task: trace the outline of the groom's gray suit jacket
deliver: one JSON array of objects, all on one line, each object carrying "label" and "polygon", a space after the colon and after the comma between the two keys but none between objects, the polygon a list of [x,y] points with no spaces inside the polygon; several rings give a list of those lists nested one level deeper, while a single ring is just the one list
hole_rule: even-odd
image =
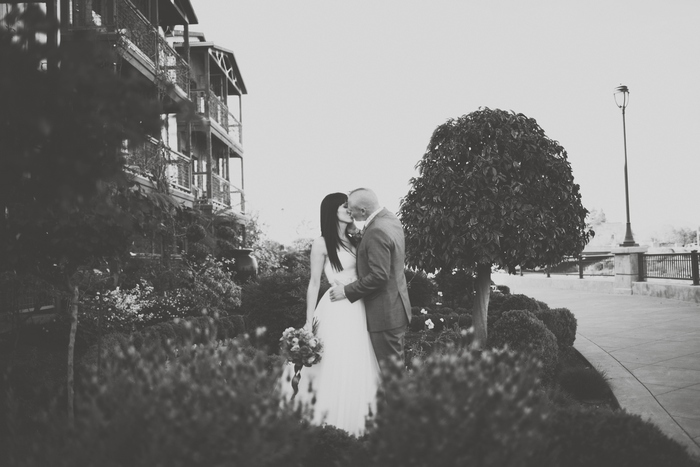
[{"label": "groom's gray suit jacket", "polygon": [[373,332],[395,329],[410,322],[411,312],[404,270],[405,264],[405,241],[403,229],[397,217],[383,208],[366,226],[360,243],[357,249],[357,264],[358,280],[345,286],[345,295],[352,303],[364,297],[367,317],[368,331]]}]

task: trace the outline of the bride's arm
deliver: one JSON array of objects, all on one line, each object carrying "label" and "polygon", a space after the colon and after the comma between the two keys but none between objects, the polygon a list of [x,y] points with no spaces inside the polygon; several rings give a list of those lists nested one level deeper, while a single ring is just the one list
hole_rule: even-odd
[{"label": "bride's arm", "polygon": [[314,313],[317,303],[324,263],[327,254],[325,242],[323,237],[318,237],[314,242],[311,249],[310,258],[310,278],[307,290],[306,300],[307,304],[306,315],[306,322],[304,327],[311,329],[312,326]]}]

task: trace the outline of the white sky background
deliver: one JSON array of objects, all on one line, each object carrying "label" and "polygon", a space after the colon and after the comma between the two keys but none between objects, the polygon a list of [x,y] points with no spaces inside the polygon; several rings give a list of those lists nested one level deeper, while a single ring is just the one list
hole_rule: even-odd
[{"label": "white sky background", "polygon": [[700,223],[698,196],[700,115],[700,0],[489,1],[463,0],[356,0],[343,2],[328,0],[193,0],[199,23],[190,30],[204,32],[207,39],[234,52],[248,91],[243,100],[243,136],[248,213],[258,213],[269,237],[289,245],[295,238],[318,236],[319,205],[325,194],[365,186],[375,189],[384,205],[395,213],[436,126],[482,107],[510,110],[535,118],[548,136],[565,147],[586,208],[605,210],[608,222],[625,222],[624,167],[622,116],[613,99],[614,88],[622,83],[630,88],[630,103],[626,112],[631,221],[636,241],[668,225],[696,228]]}]

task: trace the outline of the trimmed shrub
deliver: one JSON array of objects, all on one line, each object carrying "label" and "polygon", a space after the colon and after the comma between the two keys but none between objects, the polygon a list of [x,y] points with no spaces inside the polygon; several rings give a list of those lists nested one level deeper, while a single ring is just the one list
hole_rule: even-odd
[{"label": "trimmed shrub", "polygon": [[436,307],[435,313],[441,315],[449,315],[455,312],[454,311],[452,308],[448,307]]},{"label": "trimmed shrub", "polygon": [[566,308],[558,308],[554,309],[541,309],[532,313],[543,322],[548,329],[555,335],[559,347],[562,348],[573,346],[575,340],[577,327],[577,320],[571,311]]},{"label": "trimmed shrub", "polygon": [[602,399],[610,395],[611,390],[609,386],[607,377],[604,372],[600,372],[593,368],[574,367],[564,369],[558,374],[557,379],[561,387],[573,396],[580,400]]},{"label": "trimmed shrub", "polygon": [[511,349],[522,352],[527,352],[534,356],[542,362],[543,368],[542,374],[544,379],[549,381],[555,374],[558,357],[558,350],[556,338],[552,332],[547,329],[545,325],[530,312],[525,310],[513,310],[504,312],[499,320],[489,329],[488,338],[488,347],[501,348],[507,346]]},{"label": "trimmed shrub", "polygon": [[504,351],[486,351],[480,354],[452,347],[441,353],[432,353],[423,360],[414,359],[412,372],[407,372],[399,362],[387,365],[383,376],[384,394],[368,442],[371,459],[367,466],[444,466],[467,465],[494,467],[534,465],[528,462],[542,441],[541,434],[547,408],[543,395],[537,390],[536,363],[528,357]]},{"label": "trimmed shrub", "polygon": [[506,295],[504,300],[501,303],[499,308],[501,312],[509,311],[514,310],[519,310],[536,311],[540,308],[536,300],[525,295],[521,294],[513,294],[509,295]]},{"label": "trimmed shrub", "polygon": [[502,304],[508,296],[498,291],[491,290],[489,300],[488,307],[488,311],[496,310],[500,310]]},{"label": "trimmed shrub", "polygon": [[437,292],[437,288],[433,281],[422,271],[414,271],[407,269],[404,272],[407,285],[410,303],[414,306],[418,306],[422,307],[427,306],[433,303]]},{"label": "trimmed shrub", "polygon": [[496,290],[500,292],[505,295],[509,295],[510,293],[510,289],[508,286],[504,285],[496,285]]},{"label": "trimmed shrub", "polygon": [[663,466],[686,467],[697,466],[683,446],[666,436],[653,423],[643,421],[640,416],[621,411],[600,410],[573,407],[558,410],[553,413],[547,426],[548,430],[547,443],[540,452],[541,460],[539,465],[543,467],[565,466],[570,467],[598,466],[605,467],[654,467]]},{"label": "trimmed shrub", "polygon": [[312,444],[310,426],[300,422],[299,414],[290,406],[281,404],[277,392],[262,388],[274,388],[281,375],[281,368],[270,369],[264,352],[251,352],[243,341],[228,341],[223,344],[187,345],[178,350],[160,346],[148,346],[138,350],[131,344],[122,347],[107,363],[100,378],[90,378],[84,383],[85,391],[76,398],[75,429],[70,428],[66,420],[49,412],[37,422],[42,441],[18,439],[11,445],[10,464],[30,466],[126,465],[135,467],[161,465],[173,466],[224,465],[266,466],[281,465],[301,465]]}]

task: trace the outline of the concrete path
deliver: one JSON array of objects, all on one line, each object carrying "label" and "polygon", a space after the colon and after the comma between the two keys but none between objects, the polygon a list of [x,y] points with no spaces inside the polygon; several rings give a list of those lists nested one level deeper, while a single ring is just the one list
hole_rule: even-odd
[{"label": "concrete path", "polygon": [[544,302],[553,308],[566,307],[577,317],[577,334],[574,346],[593,365],[606,373],[621,407],[654,423],[665,433],[685,446],[692,455],[700,458],[700,304],[636,295],[602,294],[549,286],[547,281],[567,279],[548,279],[543,275],[523,277],[494,274],[492,279],[496,284],[509,286],[512,293],[523,294]]}]

